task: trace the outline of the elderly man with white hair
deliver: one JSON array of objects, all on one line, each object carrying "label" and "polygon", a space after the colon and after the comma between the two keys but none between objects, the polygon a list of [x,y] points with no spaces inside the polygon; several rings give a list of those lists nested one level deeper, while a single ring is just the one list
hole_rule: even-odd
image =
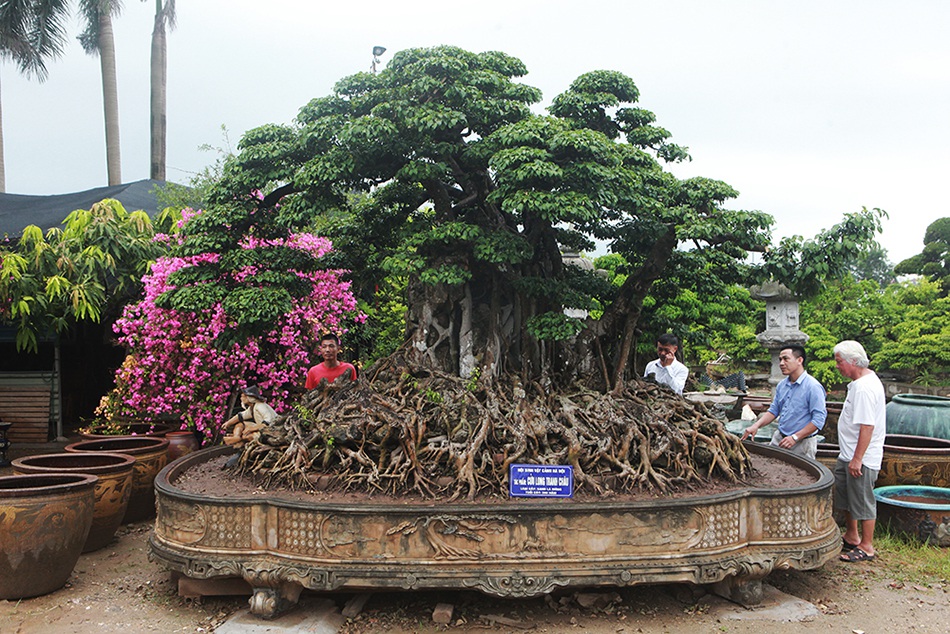
[{"label": "elderly man with white hair", "polygon": [[886,430],[885,413],[885,392],[879,377],[868,368],[869,361],[863,346],[856,341],[846,340],[837,344],[833,350],[838,371],[851,381],[847,387],[847,395],[839,418],[837,431],[840,451],[835,468],[835,484],[834,507],[845,511],[846,521],[841,560],[849,563],[874,559],[873,535],[876,521],[876,503],[873,493],[873,488],[881,467]]}]

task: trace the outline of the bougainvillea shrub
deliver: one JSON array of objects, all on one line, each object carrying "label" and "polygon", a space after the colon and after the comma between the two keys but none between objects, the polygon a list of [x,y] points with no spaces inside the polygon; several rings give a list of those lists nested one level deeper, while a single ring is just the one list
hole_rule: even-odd
[{"label": "bougainvillea shrub", "polygon": [[[168,276],[186,267],[216,262],[221,256],[213,252],[185,257],[161,257],[144,278],[144,298],[128,306],[114,327],[120,342],[130,351],[116,375],[116,388],[109,398],[109,411],[100,413],[118,417],[182,419],[187,427],[200,431],[210,439],[218,433],[221,423],[228,418],[237,394],[248,385],[256,384],[279,413],[291,407],[291,393],[302,386],[307,368],[316,361],[314,352],[324,331],[345,333],[347,324],[365,319],[356,309],[356,300],[339,270],[320,270],[296,273],[311,286],[310,294],[294,299],[291,309],[280,316],[265,334],[221,347],[219,335],[233,325],[220,301],[197,313],[161,307],[159,298],[173,287]],[[283,240],[262,241],[249,236],[240,244],[244,250],[280,246],[302,250],[319,259],[333,248],[328,240],[308,233],[296,233]],[[245,283],[260,272],[250,265],[241,270],[222,273],[231,285]]]}]

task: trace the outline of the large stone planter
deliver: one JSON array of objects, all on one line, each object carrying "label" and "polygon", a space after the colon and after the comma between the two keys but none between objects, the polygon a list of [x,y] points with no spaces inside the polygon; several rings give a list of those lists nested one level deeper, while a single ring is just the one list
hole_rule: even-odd
[{"label": "large stone planter", "polygon": [[126,512],[132,488],[133,471],[136,461],[133,456],[115,453],[88,452],[84,453],[61,453],[26,456],[13,461],[14,474],[84,473],[97,476],[98,480],[94,490],[94,509],[92,525],[82,551],[89,552],[102,548],[111,542]]},{"label": "large stone planter", "polygon": [[82,474],[43,474],[39,475],[19,475],[0,477],[0,600],[13,600],[46,594],[64,586],[77,562],[90,529],[93,517],[95,476]]},{"label": "large stone planter", "polygon": [[814,476],[814,484],[785,490],[749,488],[716,495],[675,498],[651,498],[633,502],[581,502],[570,499],[520,499],[480,504],[331,503],[285,499],[275,496],[217,497],[186,492],[174,484],[189,468],[230,452],[226,447],[211,448],[182,458],[164,469],[155,480],[158,513],[150,544],[150,558],[172,570],[197,579],[241,577],[253,588],[251,611],[267,618],[294,604],[301,590],[471,588],[502,597],[537,596],[565,586],[621,586],[675,582],[706,584],[748,606],[761,600],[762,579],[774,569],[814,569],[838,555],[841,536],[832,517],[832,475],[821,465],[772,447],[747,442],[750,451],[797,465]]},{"label": "large stone planter", "polygon": [[101,452],[126,454],[135,458],[130,497],[122,522],[127,523],[139,521],[152,517],[155,512],[155,495],[153,485],[155,477],[167,463],[168,439],[148,436],[118,436],[109,438],[82,441],[65,446],[66,452]]},{"label": "large stone planter", "polygon": [[918,485],[940,487],[950,487],[950,440],[898,434],[887,434],[885,440],[882,467],[876,485],[880,487],[898,485]]},{"label": "large stone planter", "polygon": [[877,501],[878,523],[889,527],[894,530],[916,538],[922,541],[943,547],[950,546],[950,489],[937,487],[899,485],[874,488],[874,494]]}]

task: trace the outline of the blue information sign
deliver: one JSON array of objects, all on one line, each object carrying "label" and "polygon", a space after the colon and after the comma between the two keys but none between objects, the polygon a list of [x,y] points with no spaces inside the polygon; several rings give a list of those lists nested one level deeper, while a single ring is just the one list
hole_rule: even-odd
[{"label": "blue information sign", "polygon": [[573,491],[573,466],[562,465],[511,464],[509,476],[510,495],[514,497],[572,497]]}]

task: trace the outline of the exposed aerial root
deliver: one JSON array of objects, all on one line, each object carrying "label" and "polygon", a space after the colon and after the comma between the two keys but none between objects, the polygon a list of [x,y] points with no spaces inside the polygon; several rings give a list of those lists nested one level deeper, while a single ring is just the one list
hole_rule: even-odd
[{"label": "exposed aerial root", "polygon": [[700,405],[695,405],[655,384],[635,382],[616,396],[581,387],[553,393],[533,384],[523,388],[517,380],[477,383],[410,365],[397,355],[380,362],[354,382],[341,378],[307,393],[293,411],[280,419],[245,447],[237,466],[242,472],[256,475],[263,483],[302,488],[320,487],[397,495],[415,493],[429,499],[507,495],[509,466],[514,463],[573,465],[576,488],[598,493],[648,489],[661,493],[714,478],[736,481],[750,471],[749,455],[736,436],[730,434]]}]

